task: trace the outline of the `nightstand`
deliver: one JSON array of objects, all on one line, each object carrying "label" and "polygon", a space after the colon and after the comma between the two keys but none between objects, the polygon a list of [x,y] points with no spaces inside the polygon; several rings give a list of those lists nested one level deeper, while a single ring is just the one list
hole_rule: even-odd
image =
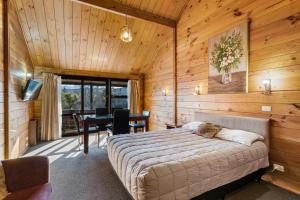
[{"label": "nightstand", "polygon": [[166,129],[180,128],[183,126],[181,125],[177,125],[177,126],[174,124],[170,124],[166,123],[165,126],[166,124]]}]

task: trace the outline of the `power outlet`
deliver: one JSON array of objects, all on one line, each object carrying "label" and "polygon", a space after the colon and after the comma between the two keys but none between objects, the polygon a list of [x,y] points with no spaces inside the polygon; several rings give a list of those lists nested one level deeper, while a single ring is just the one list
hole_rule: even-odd
[{"label": "power outlet", "polygon": [[275,170],[282,172],[284,172],[285,171],[284,166],[277,164],[273,164],[273,168],[275,172]]},{"label": "power outlet", "polygon": [[262,106],[261,109],[263,112],[271,112],[272,111],[272,107],[270,106]]}]

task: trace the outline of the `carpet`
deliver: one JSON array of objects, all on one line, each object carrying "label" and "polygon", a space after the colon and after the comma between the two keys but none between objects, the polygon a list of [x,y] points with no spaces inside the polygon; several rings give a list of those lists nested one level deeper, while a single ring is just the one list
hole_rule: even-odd
[{"label": "carpet", "polygon": [[[91,137],[90,142],[90,150],[88,155],[84,155],[82,151],[82,145],[80,152],[78,146],[78,141],[76,137],[65,138],[50,142],[40,144],[30,148],[24,156],[41,155],[45,155],[49,157],[50,161],[50,178],[53,188],[53,192],[51,196],[51,200],[129,200],[130,198],[127,192],[115,174],[108,160],[105,143],[107,139],[102,135],[100,148],[97,148],[95,138]],[[259,184],[254,182],[245,186],[226,196],[225,200],[300,200],[300,196],[294,194],[265,182]]]}]

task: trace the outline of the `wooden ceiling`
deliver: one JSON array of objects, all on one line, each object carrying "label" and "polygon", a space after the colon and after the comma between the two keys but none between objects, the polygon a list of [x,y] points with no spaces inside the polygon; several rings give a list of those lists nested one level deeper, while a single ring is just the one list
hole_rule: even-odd
[{"label": "wooden ceiling", "polygon": [[[17,12],[32,61],[34,66],[61,68],[62,69],[70,69],[96,71],[118,73],[128,73],[137,74],[145,72],[148,64],[156,54],[157,48],[162,42],[166,41],[166,37],[172,32],[171,28],[165,26],[142,20],[130,18],[128,22],[134,35],[134,40],[130,43],[124,43],[119,38],[120,30],[126,21],[123,16],[85,5],[69,0],[12,0]],[[188,0],[122,0],[121,3],[161,16],[172,19],[178,19]]]},{"label": "wooden ceiling", "polygon": [[123,3],[123,4],[131,6],[131,7],[146,11],[152,13],[156,15],[175,20],[177,21],[179,18],[188,1],[186,0],[113,0],[115,1]]}]

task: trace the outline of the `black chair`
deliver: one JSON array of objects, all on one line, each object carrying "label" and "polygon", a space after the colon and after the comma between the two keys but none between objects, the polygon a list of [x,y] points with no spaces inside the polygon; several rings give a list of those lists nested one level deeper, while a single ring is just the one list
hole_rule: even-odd
[{"label": "black chair", "polygon": [[109,113],[108,114],[108,109],[106,108],[96,108],[95,110],[96,116],[103,115],[108,115]]},{"label": "black chair", "polygon": [[[130,123],[130,127],[134,129],[134,133],[135,133],[139,130],[137,129],[142,129],[145,133],[146,129],[145,122],[144,120],[140,122],[140,123],[136,121],[134,123]],[[145,116],[149,117],[150,115],[150,111],[144,111],[141,113]]]},{"label": "black chair", "polygon": [[119,134],[128,134],[130,133],[129,118],[129,110],[127,109],[117,109],[119,110],[115,110],[113,116],[113,121],[112,126],[107,126],[107,130],[108,134],[116,135]]},{"label": "black chair", "polygon": [[[78,117],[76,113],[73,113],[72,115],[74,122],[75,123],[78,135],[79,149],[80,151],[80,143],[81,145],[80,139],[83,135],[84,133],[84,129],[82,128],[80,128],[80,123]],[[90,134],[97,133],[97,143],[99,149],[100,137],[100,130],[98,126],[92,126],[90,127],[89,128],[88,133]]]},{"label": "black chair", "polygon": [[[104,116],[102,115],[108,115],[109,113],[107,108],[96,108],[95,111],[96,116],[102,116],[100,115]],[[104,125],[98,125],[101,132],[102,131],[106,131],[107,129],[108,128]]]}]

